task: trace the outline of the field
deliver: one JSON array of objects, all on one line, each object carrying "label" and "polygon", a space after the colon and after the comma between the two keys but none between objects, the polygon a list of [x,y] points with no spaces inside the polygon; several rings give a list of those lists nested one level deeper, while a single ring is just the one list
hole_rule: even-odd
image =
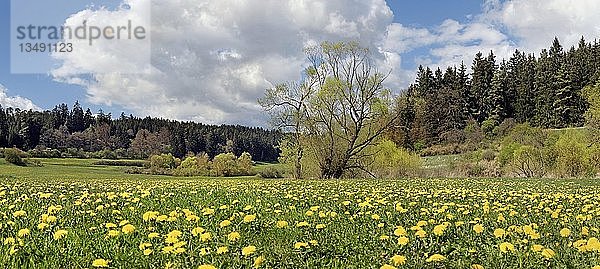
[{"label": "field", "polygon": [[598,183],[590,180],[446,179],[358,180],[320,181],[266,180],[249,177],[228,179],[124,175],[120,167],[96,167],[91,161],[73,160],[44,160],[45,167],[16,167],[0,162],[0,264],[7,268],[85,268],[106,266],[112,268],[213,268],[294,268],[592,268],[600,264],[600,216]]}]

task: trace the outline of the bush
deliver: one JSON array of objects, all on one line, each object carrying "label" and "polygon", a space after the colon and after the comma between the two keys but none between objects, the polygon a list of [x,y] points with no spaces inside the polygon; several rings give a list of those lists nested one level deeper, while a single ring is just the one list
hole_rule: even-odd
[{"label": "bush", "polygon": [[481,154],[481,159],[487,161],[494,161],[496,157],[496,152],[490,149],[485,149],[487,150],[483,150]]},{"label": "bush", "polygon": [[189,156],[184,159],[181,163],[173,172],[174,175],[179,176],[205,176],[209,175],[210,165],[211,163],[207,154],[201,154],[197,156]]},{"label": "bush", "polygon": [[392,141],[386,140],[376,146],[376,151],[374,159],[374,166],[372,170],[377,177],[388,178],[393,178],[411,176],[417,176],[420,172],[422,165],[422,161],[419,156],[402,148],[398,148]]},{"label": "bush", "polygon": [[93,165],[118,166],[140,167],[145,167],[149,164],[148,163],[147,161],[124,160],[100,160],[93,163]]},{"label": "bush", "polygon": [[535,147],[528,145],[524,145],[519,147],[514,151],[513,156],[511,163],[512,168],[520,175],[526,177],[536,177],[540,178],[546,175],[550,167],[550,163],[551,163],[549,154],[543,149]]},{"label": "bush", "polygon": [[270,179],[282,178],[285,176],[284,175],[283,171],[271,166],[270,166],[261,170],[258,174],[261,178]]},{"label": "bush", "polygon": [[9,163],[20,166],[26,166],[26,162],[22,159],[27,157],[26,153],[16,148],[6,148],[8,149],[4,149],[3,153],[5,160]]},{"label": "bush", "polygon": [[585,143],[586,139],[584,135],[580,132],[577,132],[573,130],[568,130],[561,135],[556,143],[555,142],[554,148],[556,155],[556,171],[558,176],[565,177],[580,177],[586,175],[590,175],[593,168],[589,162],[587,146]]},{"label": "bush", "polygon": [[150,158],[150,168],[155,169],[172,169],[177,167],[178,165],[178,159],[176,159],[171,153],[167,154],[153,155]]}]

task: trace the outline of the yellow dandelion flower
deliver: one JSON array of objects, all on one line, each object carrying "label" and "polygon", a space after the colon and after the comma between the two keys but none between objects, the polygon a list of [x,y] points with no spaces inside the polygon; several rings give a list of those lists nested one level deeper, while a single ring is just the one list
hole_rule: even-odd
[{"label": "yellow dandelion flower", "polygon": [[155,232],[151,232],[153,233],[148,234],[148,238],[155,238],[160,237],[160,234]]},{"label": "yellow dandelion flower", "polygon": [[205,229],[201,227],[196,227],[192,229],[192,235],[196,237],[197,236],[203,233],[204,233]]},{"label": "yellow dandelion flower", "polygon": [[247,215],[243,218],[243,222],[245,223],[249,223],[255,220],[256,219],[256,215]]},{"label": "yellow dandelion flower", "polygon": [[197,268],[200,269],[218,269],[215,266],[207,264],[202,264],[204,265],[201,265]]},{"label": "yellow dandelion flower", "polygon": [[506,253],[510,251],[514,251],[514,245],[508,242],[504,242],[499,245],[499,248],[502,253]]},{"label": "yellow dandelion flower", "polygon": [[297,242],[294,244],[294,248],[297,249],[305,248],[309,248],[309,244],[304,242]]},{"label": "yellow dandelion flower", "polygon": [[500,238],[505,236],[506,233],[504,229],[500,228],[496,228],[498,229],[495,229],[493,233],[496,238]]},{"label": "yellow dandelion flower", "polygon": [[122,232],[125,234],[130,234],[134,232],[135,231],[135,227],[133,225],[129,224],[126,225],[122,227]]},{"label": "yellow dandelion flower", "polygon": [[394,230],[394,235],[399,236],[403,236],[407,235],[407,232],[403,227],[399,226]]},{"label": "yellow dandelion flower", "polygon": [[276,222],[276,227],[279,228],[284,228],[288,226],[288,222],[286,221],[281,220]]},{"label": "yellow dandelion flower", "polygon": [[484,228],[481,224],[477,224],[473,226],[473,232],[474,230],[477,234],[481,234],[483,232]]},{"label": "yellow dandelion flower", "polygon": [[207,232],[200,235],[200,237],[201,241],[203,242],[210,241],[212,237],[212,234],[209,232]]},{"label": "yellow dandelion flower", "polygon": [[256,247],[251,245],[243,248],[242,249],[242,255],[247,256],[251,255],[256,252]]},{"label": "yellow dandelion flower", "polygon": [[30,230],[26,228],[22,229],[20,229],[17,234],[18,237],[24,237],[30,234]]},{"label": "yellow dandelion flower", "polygon": [[471,264],[471,269],[484,269],[484,267],[482,265],[478,264],[473,264],[472,266]]},{"label": "yellow dandelion flower", "polygon": [[394,266],[398,266],[403,265],[406,263],[406,257],[401,255],[394,255],[390,260],[390,261]]},{"label": "yellow dandelion flower", "polygon": [[544,258],[549,259],[553,258],[555,256],[555,252],[551,249],[546,248],[542,250],[541,254]]},{"label": "yellow dandelion flower", "polygon": [[229,226],[231,223],[231,221],[227,220],[223,220],[225,221],[220,222],[219,227],[222,228]]},{"label": "yellow dandelion flower", "polygon": [[314,227],[317,229],[323,229],[327,226],[324,224],[318,224]]},{"label": "yellow dandelion flower", "polygon": [[239,233],[237,232],[232,232],[227,235],[227,239],[232,242],[234,242],[240,239],[241,237]]},{"label": "yellow dandelion flower", "polygon": [[566,237],[570,236],[571,232],[570,229],[566,228],[562,228],[564,229],[561,229],[559,233],[561,237]]},{"label": "yellow dandelion flower", "polygon": [[440,254],[435,254],[431,255],[428,259],[427,257],[426,262],[437,262],[442,261],[446,259],[446,257]]},{"label": "yellow dandelion flower", "polygon": [[229,250],[227,246],[220,246],[222,247],[218,247],[216,251],[217,254],[223,254],[228,252]]},{"label": "yellow dandelion flower", "polygon": [[63,230],[58,230],[54,232],[53,236],[54,240],[58,240],[67,236],[68,232],[69,231]]},{"label": "yellow dandelion flower", "polygon": [[108,266],[110,262],[109,260],[101,259],[96,259],[92,262],[92,266],[95,267],[108,267]]},{"label": "yellow dandelion flower", "polygon": [[391,265],[385,264],[379,268],[382,269],[396,269],[398,268]]},{"label": "yellow dandelion flower", "polygon": [[398,244],[400,245],[404,245],[408,244],[409,240],[409,238],[404,236],[400,237],[398,239]]},{"label": "yellow dandelion flower", "polygon": [[153,250],[151,249],[145,249],[144,248],[143,253],[145,256],[150,256],[148,255],[152,254]]},{"label": "yellow dandelion flower", "polygon": [[253,267],[256,268],[260,267],[264,262],[266,260],[264,256],[263,257],[262,255],[258,257],[254,260]]},{"label": "yellow dandelion flower", "polygon": [[543,246],[538,244],[534,244],[531,249],[535,252],[539,252],[543,250],[544,248]]}]

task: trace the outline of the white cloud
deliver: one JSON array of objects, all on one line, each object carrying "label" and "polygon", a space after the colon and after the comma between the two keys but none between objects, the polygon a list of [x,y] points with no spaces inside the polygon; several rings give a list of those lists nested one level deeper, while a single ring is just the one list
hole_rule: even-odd
[{"label": "white cloud", "polygon": [[[62,54],[63,65],[52,73],[57,80],[82,85],[86,88],[89,100],[97,104],[117,104],[141,114],[212,123],[241,123],[255,125],[265,125],[265,116],[255,100],[263,95],[265,89],[282,82],[300,79],[302,67],[306,64],[303,49],[306,45],[313,45],[325,40],[358,40],[364,45],[370,46],[378,61],[386,67],[395,67],[401,57],[394,52],[380,50],[387,26],[392,22],[393,14],[384,0],[285,0],[252,1],[248,0],[199,1],[195,0],[173,0],[169,1],[152,1],[152,69],[150,74],[119,74],[106,72],[111,68],[100,60],[121,57],[125,65],[132,56],[109,50],[101,43],[79,54]],[[80,20],[90,17],[100,20],[110,19],[117,15],[106,10],[98,11],[87,10],[71,16]],[[148,0],[126,0],[130,9],[118,12],[138,13],[137,6]],[[93,75],[91,79],[75,74],[80,68],[89,69]],[[400,70],[395,70],[389,81],[402,82]]]},{"label": "white cloud", "polygon": [[18,108],[22,110],[28,110],[41,111],[42,109],[34,104],[30,99],[24,98],[20,96],[8,96],[8,90],[4,86],[0,84],[0,105],[5,108],[9,107]]},{"label": "white cloud", "polygon": [[[147,74],[119,74],[107,72],[114,69],[107,59],[120,59],[124,69],[134,69],[139,61],[144,60],[143,53],[125,53],[101,42],[92,48],[73,54],[59,55],[64,64],[52,72],[56,80],[85,86],[91,103],[120,105],[139,114],[212,123],[240,123],[252,125],[265,125],[265,115],[255,101],[266,89],[277,83],[300,79],[302,67],[306,64],[302,49],[325,40],[358,40],[373,51],[381,71],[393,70],[387,81],[389,87],[396,90],[407,86],[414,78],[414,70],[405,70],[400,67],[409,52],[425,49],[428,53],[408,59],[434,68],[458,65],[462,60],[469,67],[475,53],[481,51],[486,54],[492,49],[498,58],[509,57],[516,48],[530,52],[537,52],[543,47],[548,47],[555,34],[568,46],[575,44],[582,34],[591,39],[600,33],[595,17],[600,11],[600,0],[486,0],[482,6],[482,13],[468,17],[467,21],[446,20],[438,25],[427,28],[412,27],[392,22],[393,14],[384,0],[269,0],[262,1],[242,0],[173,0],[167,1],[125,0],[130,9],[113,11],[103,10],[85,10],[73,15],[67,23],[89,18],[99,21],[109,21],[118,17],[131,16],[145,19],[138,7],[152,1],[152,63]],[[76,75],[81,70],[92,73],[92,77]]]},{"label": "white cloud", "polygon": [[490,1],[485,12],[481,17],[482,21],[491,24],[495,24],[505,29],[508,33],[516,38],[519,47],[527,51],[538,52],[543,48],[548,48],[556,35],[565,47],[569,47],[577,43],[583,34],[588,41],[597,38],[600,33],[600,26],[597,19],[600,12],[600,1],[594,0],[511,0],[502,2],[496,1]]}]

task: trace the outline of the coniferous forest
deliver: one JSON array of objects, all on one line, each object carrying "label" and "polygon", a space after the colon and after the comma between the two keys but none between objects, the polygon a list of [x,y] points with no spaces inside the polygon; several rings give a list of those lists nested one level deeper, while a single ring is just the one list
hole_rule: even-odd
[{"label": "coniferous forest", "polygon": [[277,160],[279,153],[276,147],[280,138],[280,133],[256,127],[225,125],[217,126],[191,122],[184,122],[150,117],[140,118],[123,114],[117,119],[113,119],[111,114],[106,114],[101,111],[94,116],[89,109],[85,110],[76,102],[71,109],[65,104],[58,105],[50,111],[23,111],[11,108],[0,108],[0,147],[15,147],[30,151],[34,156],[45,157],[86,157],[88,153],[98,153],[90,157],[105,158],[146,158],[154,154],[171,153],[175,156],[182,157],[190,153],[194,154],[205,153],[212,157],[225,152],[231,152],[239,156],[244,152],[250,153],[255,160],[272,162]]},{"label": "coniferous forest", "polygon": [[400,115],[389,134],[390,138],[399,145],[407,148],[418,149],[438,144],[463,142],[468,135],[464,132],[475,126],[490,133],[507,119],[516,123],[528,123],[533,126],[543,128],[556,128],[581,127],[584,123],[584,114],[588,105],[580,90],[596,81],[600,67],[600,42],[589,43],[582,37],[578,45],[567,49],[563,48],[558,39],[554,39],[550,48],[542,50],[539,54],[529,53],[516,50],[509,59],[498,59],[493,52],[476,54],[470,68],[464,63],[442,70],[420,66],[414,83],[397,99]]}]

